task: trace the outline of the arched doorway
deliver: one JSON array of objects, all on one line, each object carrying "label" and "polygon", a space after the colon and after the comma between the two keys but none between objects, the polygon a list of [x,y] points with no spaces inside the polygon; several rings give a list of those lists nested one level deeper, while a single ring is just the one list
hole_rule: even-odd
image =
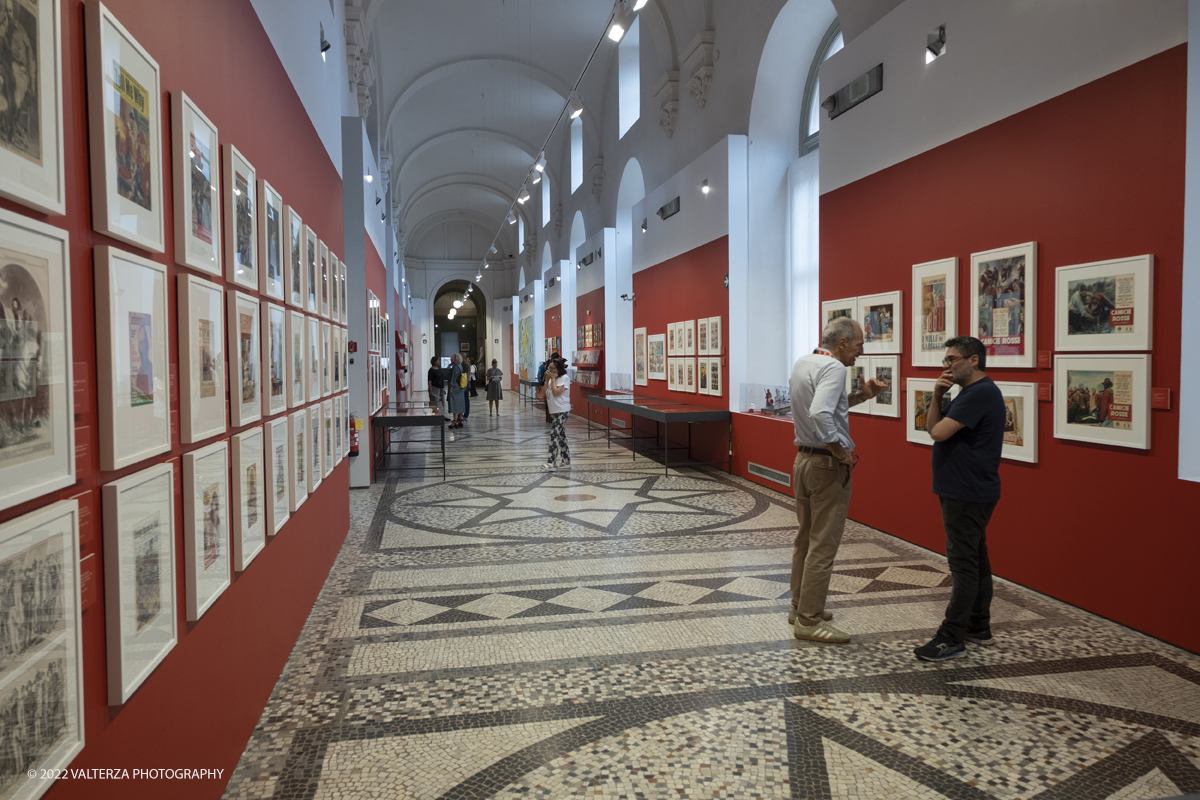
[{"label": "arched doorway", "polygon": [[468,292],[471,283],[463,280],[453,280],[440,287],[433,302],[433,320],[434,324],[433,353],[439,360],[448,358],[455,352],[471,357],[476,363],[484,363],[488,357],[487,342],[487,301],[478,288]]}]

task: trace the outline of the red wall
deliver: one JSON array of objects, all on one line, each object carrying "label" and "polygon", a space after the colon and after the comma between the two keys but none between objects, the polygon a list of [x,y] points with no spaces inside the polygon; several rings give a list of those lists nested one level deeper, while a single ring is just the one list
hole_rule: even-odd
[{"label": "red wall", "polygon": [[[51,217],[4,200],[0,206],[70,231],[73,346],[76,388],[77,484],[0,513],[0,523],[59,499],[78,497],[85,515],[81,536],[84,570],[96,580],[97,598],[82,614],[85,748],[71,763],[71,768],[196,767],[225,768],[224,779],[208,781],[60,781],[50,788],[47,798],[220,798],[348,530],[348,466],[342,463],[242,574],[235,574],[231,585],[197,623],[185,622],[182,497],[176,495],[176,606],[180,641],[125,705],[111,708],[107,704],[100,486],[160,462],[175,463],[178,489],[182,488],[181,453],[211,444],[180,446],[178,438],[178,382],[175,274],[187,271],[174,264],[169,90],[183,89],[218,127],[221,142],[232,142],[335,252],[343,252],[341,181],[248,0],[215,0],[203,4],[203,14],[187,13],[192,6],[155,0],[105,0],[108,8],[160,64],[166,254],[150,254],[91,231],[83,0],[62,0],[66,215]],[[110,244],[169,265],[173,446],[171,452],[122,470],[99,473],[94,329],[93,246]]]},{"label": "red wall", "polygon": [[[957,255],[960,260],[958,319],[970,321],[967,278],[972,252],[1030,241],[1038,241],[1038,347],[1053,349],[1055,267],[1147,253],[1155,255],[1153,386],[1179,391],[1180,297],[1182,274],[1186,85],[1186,46],[1179,46],[821,197],[821,298],[826,299],[903,289],[910,304],[911,264]],[[991,560],[997,574],[1190,649],[1200,650],[1195,570],[1200,550],[1193,510],[1200,508],[1200,485],[1177,480],[1179,411],[1152,411],[1152,449],[1144,451],[1055,440],[1050,402],[1039,404],[1039,464],[1002,463],[1003,496],[990,526]],[[944,542],[937,501],[930,491],[930,448],[906,442],[904,419],[854,416],[850,426],[861,456],[850,514],[855,519],[940,552]],[[1052,370],[994,369],[993,379],[1052,383]],[[936,370],[910,368],[912,345],[906,325],[902,376],[936,377]]]},{"label": "red wall", "polygon": [[[552,337],[556,337],[563,336],[561,315],[562,317],[562,308],[560,304],[549,308],[544,311],[544,338],[548,339]],[[568,354],[573,347],[573,342],[571,347],[567,347],[567,343],[564,338],[563,348]],[[551,353],[546,353],[547,358]],[[554,320],[552,317],[558,317]]]},{"label": "red wall", "polygon": [[[590,406],[587,401],[587,396],[604,392],[606,381],[603,375],[606,369],[607,344],[605,344],[600,362],[601,382],[599,386],[593,388],[575,384],[572,388],[576,393],[576,398],[573,402],[572,413],[586,418],[590,408],[593,421],[599,424],[607,425],[609,417],[606,409],[599,406]],[[576,326],[580,327],[590,324],[605,324],[605,288],[601,287],[576,298]],[[571,352],[578,348],[578,331],[573,331],[564,336],[564,348]],[[630,415],[614,412],[611,418],[623,420],[628,427]],[[602,328],[602,333],[607,341],[607,333]]]}]

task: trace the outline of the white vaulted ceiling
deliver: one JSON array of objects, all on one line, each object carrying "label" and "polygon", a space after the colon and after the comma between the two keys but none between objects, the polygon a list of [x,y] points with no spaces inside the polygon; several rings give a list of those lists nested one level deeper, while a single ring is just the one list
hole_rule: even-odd
[{"label": "white vaulted ceiling", "polygon": [[[502,225],[510,204],[604,28],[613,7],[613,0],[362,0],[364,20],[377,47],[375,95],[381,151],[390,155],[393,205],[398,208],[400,229],[412,245],[428,233],[436,238],[447,225],[470,223],[476,239],[484,229],[502,229],[501,256],[518,253],[517,226]],[[564,124],[547,149],[549,179],[556,204],[560,193],[567,142]],[[529,231],[541,230],[540,213],[535,202],[521,208]],[[603,71],[613,49],[601,48],[591,69]]]}]

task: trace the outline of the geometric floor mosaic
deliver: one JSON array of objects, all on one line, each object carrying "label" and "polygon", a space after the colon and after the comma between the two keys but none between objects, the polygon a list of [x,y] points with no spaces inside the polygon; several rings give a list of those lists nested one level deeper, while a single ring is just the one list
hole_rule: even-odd
[{"label": "geometric floor mosaic", "polygon": [[547,429],[538,412],[507,402],[505,417],[479,415],[448,435],[449,473],[401,473],[351,496],[351,531],[226,791],[225,798],[846,798],[1146,799],[1200,793],[1200,658],[1004,581],[997,582],[993,613],[994,648],[970,646],[968,658],[937,664],[916,662],[911,652],[940,622],[951,586],[945,559],[857,523],[847,525],[826,604],[853,643],[833,647],[795,640],[786,621],[794,506],[791,498],[714,470],[671,470],[592,437],[578,418],[568,422],[572,467],[544,473]]}]

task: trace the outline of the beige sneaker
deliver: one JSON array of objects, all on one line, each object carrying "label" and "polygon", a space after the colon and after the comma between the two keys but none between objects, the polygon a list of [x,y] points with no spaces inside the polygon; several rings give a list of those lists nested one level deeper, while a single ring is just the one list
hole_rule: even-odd
[{"label": "beige sneaker", "polygon": [[[798,615],[797,607],[791,605],[788,616],[788,622],[789,626],[794,626]],[[833,617],[833,613],[827,610],[823,610],[820,615],[823,621],[830,621]]]},{"label": "beige sneaker", "polygon": [[851,639],[850,635],[838,629],[828,622],[823,621],[811,626],[795,625],[794,630],[794,638],[824,643],[849,643]]}]

